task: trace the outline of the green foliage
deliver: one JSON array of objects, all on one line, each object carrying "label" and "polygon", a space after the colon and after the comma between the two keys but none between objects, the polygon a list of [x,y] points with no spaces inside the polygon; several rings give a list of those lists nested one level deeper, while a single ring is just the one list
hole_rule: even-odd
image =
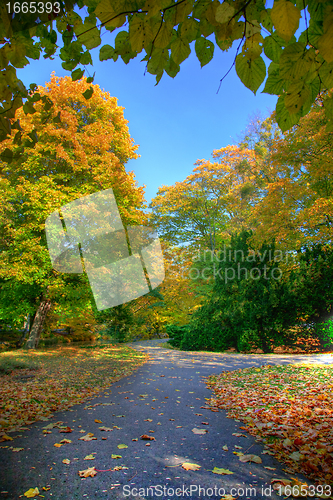
[{"label": "green foliage", "polygon": [[[298,338],[292,327],[311,321],[318,322],[332,315],[333,248],[319,246],[300,250],[300,261],[293,266],[293,270],[288,269],[286,262],[290,256],[275,250],[274,242],[269,245],[265,243],[256,251],[247,242],[253,233],[244,231],[237,236],[232,237],[230,248],[223,247],[219,255],[220,262],[215,274],[216,278],[212,295],[201,308],[195,312],[190,323],[184,327],[170,330],[174,337],[173,345],[184,349],[220,351],[232,347],[239,351],[247,351],[253,348],[258,348],[269,354],[277,345],[293,346]],[[317,337],[323,336],[323,329],[319,329]]]},{"label": "green foliage", "polygon": [[38,368],[38,365],[32,361],[27,359],[14,358],[6,357],[4,354],[0,359],[0,375],[1,373],[8,374],[10,373],[14,370],[25,369],[30,369],[32,370]]},{"label": "green foliage", "polygon": [[[77,66],[92,64],[90,51],[101,45],[103,30],[120,30],[115,37],[114,47],[107,44],[101,47],[99,57],[101,61],[111,59],[116,62],[119,57],[127,64],[139,55],[147,65],[147,71],[156,76],[157,84],[165,73],[175,78],[181,64],[190,56],[192,41],[201,67],[209,63],[216,53],[215,45],[225,52],[236,42],[238,46],[235,56],[235,69],[243,84],[255,93],[268,75],[264,92],[279,96],[276,112],[277,122],[283,131],[289,129],[307,113],[319,92],[332,88],[333,37],[331,0],[297,2],[286,0],[274,0],[272,8],[268,8],[263,0],[240,0],[219,2],[215,0],[157,0],[120,0],[113,2],[106,0],[68,0],[56,3],[51,12],[43,2],[36,2],[36,11],[32,12],[21,2],[3,4],[0,8],[0,142],[11,134],[12,120],[17,109],[24,105],[25,114],[33,114],[36,98],[17,77],[16,69],[27,67],[29,59],[52,58],[59,47],[63,69],[72,72],[73,81],[80,78],[85,70]],[[296,40],[295,34],[298,29],[301,16],[306,17],[306,27]],[[332,97],[324,108],[329,119],[333,118]],[[261,55],[263,51],[270,62],[267,70]],[[85,99],[91,98],[92,90],[84,90]],[[33,147],[39,138],[35,138],[24,147]],[[46,110],[49,103],[41,97],[40,101]],[[86,6],[89,14],[83,19],[80,12],[86,12]],[[214,35],[215,43],[207,38]]]},{"label": "green foliage", "polygon": [[299,267],[291,273],[290,279],[292,284],[293,292],[296,293],[302,310],[302,315],[308,324],[322,324],[329,320],[333,314],[333,249],[331,245],[314,244],[314,245],[305,246],[298,250],[299,260]]},{"label": "green foliage", "polygon": [[104,311],[96,312],[96,316],[99,321],[104,321],[106,327],[103,332],[103,336],[110,336],[110,338],[116,341],[121,343],[129,340],[130,332],[130,328],[134,323],[134,316],[132,312],[128,303],[126,304],[121,304],[110,309]]},{"label": "green foliage", "polygon": [[327,350],[332,351],[333,339],[333,319],[330,319],[329,321],[315,325],[315,329],[314,333],[317,338],[318,338],[323,349],[323,350]]}]

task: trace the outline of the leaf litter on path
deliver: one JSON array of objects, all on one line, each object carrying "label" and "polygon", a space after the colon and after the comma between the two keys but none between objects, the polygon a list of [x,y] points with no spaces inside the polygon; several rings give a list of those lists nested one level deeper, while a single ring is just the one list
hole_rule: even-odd
[{"label": "leaf litter on path", "polygon": [[295,365],[275,366],[267,365],[225,372],[207,378],[206,383],[215,393],[209,402],[213,408],[220,408],[228,411],[227,417],[243,421],[246,425],[241,428],[265,442],[266,449],[279,460],[287,464],[290,471],[301,473],[317,484],[333,484],[333,385],[332,381],[333,367],[324,365],[299,364]]}]

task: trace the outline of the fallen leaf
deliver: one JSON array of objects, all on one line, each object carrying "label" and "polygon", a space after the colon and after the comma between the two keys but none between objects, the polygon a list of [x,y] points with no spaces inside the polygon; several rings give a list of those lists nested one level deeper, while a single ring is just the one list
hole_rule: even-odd
[{"label": "fallen leaf", "polygon": [[120,444],[116,446],[119,448],[117,449],[123,449],[128,448],[128,446],[124,444]]},{"label": "fallen leaf", "polygon": [[60,433],[71,433],[73,430],[68,426],[66,426],[66,427],[59,430]]},{"label": "fallen leaf", "polygon": [[113,459],[117,459],[122,458],[122,456],[114,454],[112,454],[111,457]]},{"label": "fallen leaf", "polygon": [[105,431],[110,431],[114,430],[108,427],[103,426],[98,428],[100,429],[98,430]]},{"label": "fallen leaf", "polygon": [[227,469],[214,467],[215,468],[211,471],[216,474],[223,475],[233,474],[235,473]]},{"label": "fallen leaf", "polygon": [[0,442],[7,441],[12,441],[13,439],[13,438],[5,434],[1,436],[0,437]]},{"label": "fallen leaf", "polygon": [[64,445],[61,443],[56,443],[55,442],[54,447],[60,447]]},{"label": "fallen leaf", "polygon": [[95,435],[92,433],[88,433],[87,435],[83,436],[80,438],[78,439],[81,440],[86,441],[97,440],[97,438],[93,436]]},{"label": "fallen leaf", "polygon": [[242,447],[237,445],[235,445],[234,448],[237,449],[242,449]]},{"label": "fallen leaf", "polygon": [[155,440],[155,437],[147,435],[143,434],[145,435],[140,436],[140,439],[145,440]]},{"label": "fallen leaf", "polygon": [[292,453],[288,456],[293,460],[298,461],[304,458],[304,454],[303,456],[300,452],[296,451]]},{"label": "fallen leaf", "polygon": [[13,453],[14,452],[18,452],[24,450],[24,448],[12,448]]},{"label": "fallen leaf", "polygon": [[66,464],[70,464],[70,460],[68,459],[64,459],[63,458],[62,463]]},{"label": "fallen leaf", "polygon": [[96,457],[92,454],[90,454],[86,456],[85,455],[84,460],[94,460]]},{"label": "fallen leaf", "polygon": [[225,451],[228,451],[229,450],[227,445],[225,445],[221,448]]},{"label": "fallen leaf", "polygon": [[67,444],[72,443],[72,441],[68,439],[64,438],[66,439],[63,439],[59,442],[62,444]]},{"label": "fallen leaf", "polygon": [[82,477],[93,477],[97,474],[97,470],[96,472],[95,467],[92,467],[78,472],[79,476]]},{"label": "fallen leaf", "polygon": [[276,470],[276,468],[267,466],[264,466],[265,469],[272,470]]},{"label": "fallen leaf", "polygon": [[25,497],[32,498],[38,495],[39,495],[39,490],[36,486],[36,488],[31,488],[27,491],[24,494]]},{"label": "fallen leaf", "polygon": [[186,470],[198,470],[202,467],[201,466],[196,464],[190,463],[184,462],[186,463],[182,463],[182,468],[184,468]]},{"label": "fallen leaf", "polygon": [[145,419],[144,421],[150,422],[154,421],[151,419]]},{"label": "fallen leaf", "polygon": [[124,469],[128,469],[128,467],[122,466],[118,466],[114,467],[113,471],[123,470]]},{"label": "fallen leaf", "polygon": [[198,435],[202,435],[208,432],[206,429],[202,429],[194,428],[192,430],[193,433]]},{"label": "fallen leaf", "polygon": [[102,421],[97,419],[93,420],[96,422],[94,423],[102,423]]},{"label": "fallen leaf", "polygon": [[262,463],[262,459],[259,456],[251,454],[246,455],[242,454],[244,455],[239,456],[239,460],[244,463],[247,462],[249,462]]}]

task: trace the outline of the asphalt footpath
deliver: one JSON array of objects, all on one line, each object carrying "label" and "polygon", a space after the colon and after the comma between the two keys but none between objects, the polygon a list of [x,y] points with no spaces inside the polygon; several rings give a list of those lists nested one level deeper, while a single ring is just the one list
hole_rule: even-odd
[{"label": "asphalt footpath", "polygon": [[[263,444],[240,428],[243,423],[226,417],[226,410],[212,411],[205,406],[212,393],[206,386],[204,378],[215,373],[266,364],[282,364],[302,362],[332,364],[333,355],[252,355],[185,352],[164,348],[162,339],[128,344],[149,354],[150,360],[131,375],[120,380],[95,397],[66,411],[58,412],[46,422],[36,422],[23,431],[10,434],[15,440],[0,444],[0,500],[25,498],[24,493],[37,487],[40,495],[31,497],[58,500],[89,499],[183,499],[187,498],[220,500],[225,494],[240,499],[280,499],[271,486],[272,479],[278,478],[306,480],[303,476],[286,472],[286,466],[265,452]],[[234,452],[258,455],[263,460],[260,464],[252,462],[242,463]],[[197,464],[200,468],[187,470],[182,467],[184,463]],[[212,472],[215,467],[233,472],[221,475]],[[79,472],[93,469],[92,476],[80,477]],[[205,434],[197,434],[192,429],[204,429]],[[9,446],[24,449],[15,453]],[[67,433],[61,432],[67,427],[72,431]],[[71,442],[60,443],[64,439]]]}]

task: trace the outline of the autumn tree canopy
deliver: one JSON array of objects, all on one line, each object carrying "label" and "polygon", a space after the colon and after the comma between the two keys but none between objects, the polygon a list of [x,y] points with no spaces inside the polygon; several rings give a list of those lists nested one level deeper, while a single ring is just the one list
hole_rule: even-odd
[{"label": "autumn tree canopy", "polygon": [[257,245],[266,240],[275,239],[278,244],[286,249],[296,249],[311,244],[333,244],[333,164],[332,133],[322,101],[318,99],[307,116],[303,117],[297,126],[287,133],[274,139],[268,158],[270,176],[266,176],[265,195],[252,209],[251,218],[255,230],[254,237]]},{"label": "autumn tree canopy", "polygon": [[[133,172],[126,173],[125,166],[128,159],[137,157],[136,146],[130,136],[122,108],[116,104],[118,100],[94,85],[92,98],[87,101],[83,95],[90,87],[85,78],[73,82],[70,77],[60,78],[53,75],[50,82],[37,89],[38,94],[51,100],[55,104],[47,112],[41,102],[36,103],[34,113],[26,115],[21,107],[14,117],[22,122],[22,130],[1,143],[2,152],[10,149],[13,153],[11,163],[0,161],[0,283],[2,302],[0,312],[1,321],[10,320],[22,325],[24,317],[27,313],[34,315],[43,301],[49,301],[55,308],[59,307],[63,314],[73,312],[75,308],[90,307],[91,292],[85,275],[64,274],[53,269],[48,251],[45,232],[45,221],[48,216],[63,205],[83,196],[112,187],[124,225],[138,225],[145,221],[143,188],[137,186]],[[17,158],[16,151],[22,152],[22,145],[30,141],[32,131],[37,131],[39,139],[34,148],[28,149]]]},{"label": "autumn tree canopy", "polygon": [[198,245],[202,245],[214,252],[217,250],[222,237],[229,237],[236,231],[250,227],[249,216],[251,206],[260,194],[259,184],[255,181],[260,175],[260,159],[253,150],[231,145],[212,152],[213,161],[201,159],[196,162],[192,173],[183,181],[171,186],[162,186],[151,203],[152,213],[149,223],[154,226],[165,241],[175,244],[194,242]]},{"label": "autumn tree canopy", "polygon": [[[120,57],[126,64],[139,55],[149,73],[156,75],[157,84],[165,73],[174,79],[193,48],[202,68],[213,59],[216,48],[227,52],[232,46],[235,56],[233,65],[242,83],[255,93],[265,81],[264,93],[279,96],[276,108],[276,119],[282,131],[288,130],[310,111],[312,104],[318,95],[333,87],[333,8],[330,0],[274,0],[271,9],[264,0],[177,0],[61,0],[51,3],[44,0],[37,3],[19,0],[15,2],[2,3],[0,10],[0,139],[4,140],[11,132],[19,129],[19,123],[13,121],[16,110],[24,104],[24,112],[28,114],[34,113],[34,104],[40,99],[46,113],[51,104],[46,95],[36,95],[33,83],[28,90],[17,77],[16,70],[29,64],[29,59],[52,58],[59,48],[63,68],[71,72],[73,82],[80,79],[92,61],[90,51],[102,44],[101,35],[107,30],[116,34],[113,45],[103,44],[99,51],[99,59],[116,61]],[[331,96],[327,96],[324,103],[325,114],[330,120],[333,116],[333,101]],[[86,100],[92,95],[93,87],[84,90]],[[227,75],[230,68],[225,67],[216,79]],[[32,144],[39,139],[35,133],[30,136]],[[93,77],[88,77],[88,83],[93,82]],[[89,12],[84,19],[83,12]]]}]

